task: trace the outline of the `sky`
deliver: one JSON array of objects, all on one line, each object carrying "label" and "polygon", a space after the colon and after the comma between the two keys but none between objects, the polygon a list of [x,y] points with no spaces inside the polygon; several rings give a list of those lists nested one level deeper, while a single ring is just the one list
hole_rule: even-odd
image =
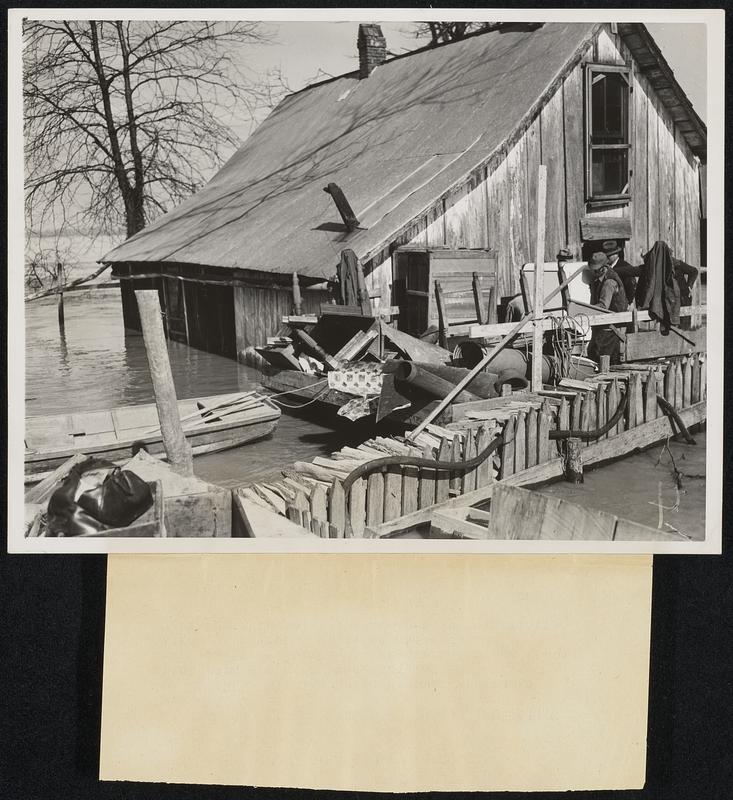
[{"label": "sky", "polygon": [[[261,71],[279,67],[294,90],[300,89],[312,80],[321,71],[327,74],[320,77],[345,73],[357,67],[357,36],[359,22],[291,22],[270,25],[277,43],[253,49],[247,57],[248,66]],[[701,24],[663,23],[646,23],[649,29],[699,115],[706,121],[706,27]],[[389,51],[395,55],[416,48],[427,41],[414,38],[414,23],[381,23]]]}]

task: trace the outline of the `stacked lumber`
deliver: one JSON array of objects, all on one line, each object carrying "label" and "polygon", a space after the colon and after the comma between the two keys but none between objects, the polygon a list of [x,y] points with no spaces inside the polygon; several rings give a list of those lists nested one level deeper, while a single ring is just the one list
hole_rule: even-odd
[{"label": "stacked lumber", "polygon": [[463,423],[452,423],[449,429],[430,424],[412,443],[401,437],[377,436],[355,447],[346,446],[326,457],[317,457],[311,462],[297,462],[282,471],[282,479],[256,484],[237,490],[239,497],[284,516],[307,531],[324,538],[365,537],[373,527],[490,484],[498,473],[498,466],[492,458],[468,471],[451,471],[426,467],[391,465],[357,480],[346,496],[342,483],[354,468],[369,461],[387,456],[414,456],[434,461],[466,461],[472,459],[489,445],[496,434],[496,424],[468,419]]}]

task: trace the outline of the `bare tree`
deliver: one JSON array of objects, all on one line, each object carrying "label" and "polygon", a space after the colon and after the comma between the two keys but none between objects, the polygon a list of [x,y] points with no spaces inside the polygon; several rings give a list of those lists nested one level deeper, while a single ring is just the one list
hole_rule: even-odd
[{"label": "bare tree", "polygon": [[152,219],[195,191],[239,142],[231,125],[242,110],[251,118],[263,106],[271,106],[282,92],[243,67],[242,48],[271,40],[267,31],[257,22],[124,21],[26,21],[24,29],[24,123],[28,227],[72,228],[99,234],[126,230],[128,237],[139,231]]},{"label": "bare tree", "polygon": [[449,22],[432,21],[430,22],[416,23],[413,29],[414,35],[418,38],[424,38],[429,37],[431,46],[461,40],[470,35],[497,30],[511,29],[522,29],[529,30],[540,27],[543,23],[527,23],[493,22],[488,21],[474,22],[469,21]]}]

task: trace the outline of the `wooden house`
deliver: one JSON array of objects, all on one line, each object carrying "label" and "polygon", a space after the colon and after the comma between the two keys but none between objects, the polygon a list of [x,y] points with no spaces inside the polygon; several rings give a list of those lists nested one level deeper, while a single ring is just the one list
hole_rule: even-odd
[{"label": "wooden house", "polygon": [[[423,265],[432,263],[429,253],[468,250],[486,257],[498,301],[519,292],[518,269],[533,258],[536,233],[535,191],[539,164],[548,166],[545,261],[553,260],[559,247],[568,246],[576,259],[585,258],[608,237],[624,241],[627,261],[639,263],[640,253],[661,238],[677,256],[694,265],[700,264],[701,222],[699,169],[706,156],[706,130],[644,24],[547,23],[498,26],[496,30],[387,60],[385,40],[376,24],[359,26],[360,70],[313,85],[286,97],[222,169],[199,192],[104,257],[121,280],[125,325],[138,327],[133,288],[159,285],[170,336],[232,357],[264,342],[292,309],[291,274],[297,271],[303,290],[303,312],[315,311],[327,295],[319,287],[335,275],[342,249],[352,249],[363,266],[374,309],[398,305],[403,291],[401,254],[424,252]],[[356,219],[344,218],[326,187],[336,185],[343,193]]]}]

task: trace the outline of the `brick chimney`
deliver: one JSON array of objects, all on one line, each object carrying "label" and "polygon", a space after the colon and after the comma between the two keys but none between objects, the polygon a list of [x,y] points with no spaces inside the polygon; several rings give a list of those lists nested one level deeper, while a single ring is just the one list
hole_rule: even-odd
[{"label": "brick chimney", "polygon": [[367,78],[374,69],[386,60],[386,41],[380,26],[373,24],[360,24],[357,41],[359,56],[359,79]]}]

